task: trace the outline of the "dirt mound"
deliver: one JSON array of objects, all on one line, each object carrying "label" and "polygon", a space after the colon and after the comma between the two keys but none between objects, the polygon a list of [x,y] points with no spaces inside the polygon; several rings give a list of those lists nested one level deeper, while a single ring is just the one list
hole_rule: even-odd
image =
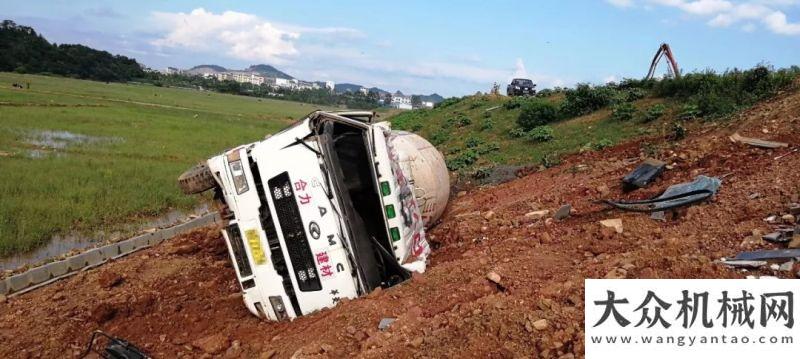
[{"label": "dirt mound", "polygon": [[[754,233],[770,230],[763,218],[781,211],[787,203],[800,200],[800,153],[774,160],[789,149],[765,150],[729,142],[727,136],[733,133],[800,144],[800,94],[790,94],[752,108],[738,118],[723,124],[694,124],[687,139],[673,144],[658,138],[645,140],[671,168],[648,189],[625,194],[619,181],[643,157],[641,141],[570,157],[560,166],[494,187],[478,188],[454,199],[441,223],[429,235],[436,248],[428,271],[408,282],[287,323],[265,323],[250,315],[242,304],[238,283],[217,230],[198,231],[0,304],[0,357],[26,357],[76,355],[83,349],[91,331],[100,329],[132,341],[156,357],[340,357],[345,356],[376,357],[446,356],[558,358],[583,355],[583,284],[585,278],[736,278],[751,274],[789,276],[793,274],[768,270],[745,273],[730,270],[713,262],[741,251],[775,246],[752,238]],[[688,181],[700,174],[724,177],[721,192],[709,203],[688,208],[666,222],[651,220],[647,215],[609,210],[595,202],[601,198],[647,198],[675,183]],[[547,219],[566,202],[573,206],[572,216],[561,221]],[[620,217],[624,231],[604,230],[597,221]],[[381,318],[398,318],[383,332],[377,328]],[[548,209],[545,219],[530,213]]]}]

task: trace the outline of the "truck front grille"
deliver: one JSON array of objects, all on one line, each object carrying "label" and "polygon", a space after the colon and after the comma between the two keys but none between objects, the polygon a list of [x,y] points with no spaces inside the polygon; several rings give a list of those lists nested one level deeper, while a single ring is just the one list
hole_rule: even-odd
[{"label": "truck front grille", "polygon": [[294,271],[295,278],[301,291],[316,291],[321,290],[321,284],[314,260],[303,225],[298,206],[294,195],[292,183],[286,171],[268,180],[270,193],[273,199],[278,220]]},{"label": "truck front grille", "polygon": [[237,224],[232,224],[226,228],[233,254],[235,260],[239,271],[240,277],[247,277],[253,274],[244,246],[241,233]]}]

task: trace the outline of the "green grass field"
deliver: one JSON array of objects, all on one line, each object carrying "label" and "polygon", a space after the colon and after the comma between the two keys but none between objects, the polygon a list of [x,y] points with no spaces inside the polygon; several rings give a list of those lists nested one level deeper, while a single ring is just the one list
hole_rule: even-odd
[{"label": "green grass field", "polygon": [[[176,185],[176,178],[188,167],[229,147],[257,140],[314,110],[317,106],[292,102],[253,98],[183,89],[163,88],[145,85],[106,83],[41,76],[0,73],[0,256],[31,249],[47,241],[55,234],[113,228],[124,223],[150,218],[174,209],[191,209],[202,199],[181,194]],[[12,88],[11,83],[31,84],[29,89]]]}]

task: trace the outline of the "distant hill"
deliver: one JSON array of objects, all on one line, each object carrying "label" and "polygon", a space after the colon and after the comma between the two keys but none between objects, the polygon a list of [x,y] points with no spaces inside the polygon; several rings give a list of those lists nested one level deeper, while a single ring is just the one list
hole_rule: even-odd
[{"label": "distant hill", "polygon": [[266,77],[270,77],[288,79],[293,79],[293,77],[281,71],[270,65],[262,64],[253,65],[242,71],[251,72],[255,72],[260,74]]},{"label": "distant hill", "polygon": [[125,81],[145,76],[142,66],[134,59],[97,50],[81,45],[64,44],[58,45],[52,44],[30,27],[19,25],[10,20],[0,22],[0,71],[14,71],[22,73],[48,73],[78,78],[102,81]]},{"label": "distant hill", "polygon": [[421,98],[422,101],[429,101],[435,103],[439,103],[443,101],[444,99],[443,97],[436,93],[429,95],[422,95]]},{"label": "distant hill", "polygon": [[215,73],[228,71],[227,69],[221,66],[208,64],[209,65],[201,65],[195,66],[185,72],[194,75],[201,75],[207,73]]}]

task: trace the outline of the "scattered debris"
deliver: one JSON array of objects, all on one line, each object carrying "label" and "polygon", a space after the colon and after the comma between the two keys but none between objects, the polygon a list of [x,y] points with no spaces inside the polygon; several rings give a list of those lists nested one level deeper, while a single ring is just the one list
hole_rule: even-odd
[{"label": "scattered debris", "polygon": [[765,218],[764,217],[764,221],[770,224],[777,224],[779,221],[779,217],[775,215],[772,215]]},{"label": "scattered debris", "polygon": [[225,336],[219,333],[218,333],[193,341],[192,345],[200,349],[204,352],[208,354],[217,354],[222,352],[229,347],[229,339]]},{"label": "scattered debris", "polygon": [[537,211],[533,211],[525,214],[525,217],[530,219],[537,220],[541,219],[545,217],[549,214],[549,210],[541,210]]},{"label": "scattered debris", "polygon": [[664,193],[657,197],[649,200],[637,201],[619,201],[603,200],[602,202],[615,208],[628,211],[643,212],[652,212],[663,211],[695,204],[708,199],[717,193],[722,181],[719,178],[700,175],[696,177],[694,181],[670,186]]},{"label": "scattered debris", "polygon": [[790,241],[791,237],[782,232],[774,232],[762,236],[762,240],[770,242],[775,243],[785,243]]},{"label": "scattered debris", "polygon": [[800,203],[790,203],[787,208],[789,213],[798,216],[796,215],[800,215]]},{"label": "scattered debris", "polygon": [[787,246],[788,248],[795,249],[800,248],[800,234],[795,234],[790,241]]},{"label": "scattered debris", "polygon": [[556,220],[561,220],[565,219],[569,217],[572,209],[572,206],[569,204],[565,204],[558,209],[552,217]]},{"label": "scattered debris", "polygon": [[[125,340],[111,336],[102,331],[98,330],[93,332],[86,350],[80,356],[80,358],[84,358],[93,352],[102,358],[119,358],[142,359],[146,359],[150,358],[139,348]],[[102,350],[99,350],[95,348],[98,342],[98,338],[104,339],[105,344]]]},{"label": "scattered debris", "polygon": [[719,262],[724,265],[735,268],[756,269],[767,265],[767,261],[745,260],[726,260]]},{"label": "scattered debris", "polygon": [[796,222],[796,218],[795,215],[790,214],[786,214],[781,217],[782,221],[788,224],[793,224]]},{"label": "scattered debris", "polygon": [[735,143],[744,143],[753,146],[757,147],[775,149],[775,148],[788,147],[790,144],[779,142],[769,141],[755,138],[745,137],[735,133],[728,138]]},{"label": "scattered debris", "polygon": [[622,179],[624,188],[627,190],[632,190],[638,188],[643,188],[649,185],[652,181],[663,173],[666,163],[655,159],[647,159],[638,166],[630,173]]},{"label": "scattered debris", "polygon": [[491,271],[493,272],[489,272],[486,276],[487,279],[492,282],[499,285],[501,284],[501,276],[495,272]]},{"label": "scattered debris", "polygon": [[622,219],[618,218],[614,218],[616,219],[610,219],[604,220],[599,222],[602,226],[610,228],[613,228],[616,232],[620,234],[623,233],[623,228]]},{"label": "scattered debris", "polygon": [[752,200],[753,200],[761,197],[761,193],[757,192],[751,194],[747,197]]},{"label": "scattered debris", "polygon": [[799,149],[800,151],[800,148],[795,148],[790,151],[784,154],[774,157],[774,160],[779,160],[794,153],[798,152]]},{"label": "scattered debris", "polygon": [[488,210],[483,216],[484,219],[489,220],[495,215],[495,212],[491,210]]},{"label": "scattered debris", "polygon": [[794,260],[785,262],[779,266],[778,270],[780,271],[789,272],[794,268],[795,262]]},{"label": "scattered debris", "polygon": [[485,110],[485,112],[490,112],[499,108],[503,106],[498,105],[496,106],[490,107]]},{"label": "scattered debris", "polygon": [[793,248],[793,249],[760,250],[756,251],[739,253],[735,258],[735,260],[762,260],[785,259],[791,259],[795,258],[800,257],[800,249]]},{"label": "scattered debris", "polygon": [[392,318],[388,317],[386,318],[382,318],[379,323],[378,325],[378,329],[382,331],[383,331],[389,328],[396,320],[396,318]]}]

